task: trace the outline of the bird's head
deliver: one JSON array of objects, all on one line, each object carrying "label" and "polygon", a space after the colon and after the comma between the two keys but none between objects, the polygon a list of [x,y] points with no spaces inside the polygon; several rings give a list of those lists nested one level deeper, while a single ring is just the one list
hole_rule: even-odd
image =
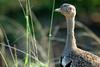
[{"label": "bird's head", "polygon": [[59,12],[65,16],[65,17],[70,18],[75,17],[76,13],[76,9],[73,5],[65,3],[61,5],[60,8],[55,9],[55,12]]}]

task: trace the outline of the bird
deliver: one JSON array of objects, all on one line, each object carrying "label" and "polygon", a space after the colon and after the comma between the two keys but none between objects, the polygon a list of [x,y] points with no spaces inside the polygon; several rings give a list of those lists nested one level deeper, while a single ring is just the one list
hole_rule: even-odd
[{"label": "bird", "polygon": [[77,47],[76,40],[74,34],[75,23],[76,9],[74,5],[66,3],[63,4],[58,8],[55,9],[55,12],[59,12],[60,13],[64,16],[66,20],[67,32],[66,42],[65,45],[64,50],[61,56],[60,60],[59,64],[60,62],[60,67],[100,67],[100,57],[94,54],[87,51],[81,49]]}]

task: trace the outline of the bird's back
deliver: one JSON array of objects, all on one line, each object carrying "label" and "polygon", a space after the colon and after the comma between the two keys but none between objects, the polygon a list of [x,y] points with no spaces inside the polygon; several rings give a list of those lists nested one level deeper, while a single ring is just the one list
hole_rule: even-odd
[{"label": "bird's back", "polygon": [[70,54],[66,57],[69,58],[72,60],[71,67],[100,67],[100,58],[97,56],[89,52],[79,49],[75,50],[69,53]]}]

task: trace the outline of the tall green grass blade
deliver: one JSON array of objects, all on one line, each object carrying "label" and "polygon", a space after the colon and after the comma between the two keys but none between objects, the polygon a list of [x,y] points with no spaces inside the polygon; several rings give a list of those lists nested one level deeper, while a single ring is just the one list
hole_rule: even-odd
[{"label": "tall green grass blade", "polygon": [[18,67],[18,60],[17,55],[16,46],[14,44],[14,49],[15,61],[15,66]]},{"label": "tall green grass blade", "polygon": [[23,6],[21,2],[21,0],[18,0],[19,3],[21,7],[24,14],[25,17],[25,11]]},{"label": "tall green grass blade", "polygon": [[33,22],[32,17],[32,13],[29,0],[28,0],[29,8],[29,13],[31,22],[32,28],[32,30],[33,34],[31,34],[33,39],[32,42],[34,42],[34,46],[32,45],[34,47],[35,53],[35,57],[38,58],[37,46],[36,43],[35,32]]},{"label": "tall green grass blade", "polygon": [[53,19],[54,11],[55,4],[55,0],[53,0],[53,4],[52,11],[51,20],[50,25],[49,36],[49,40],[48,53],[48,62],[47,67],[50,67],[50,55],[51,51],[50,53],[51,49],[51,42],[52,30]]}]

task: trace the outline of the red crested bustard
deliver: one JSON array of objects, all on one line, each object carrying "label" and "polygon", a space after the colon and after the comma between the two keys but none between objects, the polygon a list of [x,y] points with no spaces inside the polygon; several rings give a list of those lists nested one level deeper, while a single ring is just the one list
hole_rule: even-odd
[{"label": "red crested bustard", "polygon": [[56,12],[60,12],[63,16],[64,14],[65,20],[66,18],[67,32],[67,37],[64,51],[60,60],[60,63],[61,67],[100,67],[100,57],[97,56],[87,51],[85,51],[77,47],[76,42],[76,40],[74,34],[75,21],[76,9],[73,5],[65,3],[64,4],[60,6],[60,8],[55,9]]}]

